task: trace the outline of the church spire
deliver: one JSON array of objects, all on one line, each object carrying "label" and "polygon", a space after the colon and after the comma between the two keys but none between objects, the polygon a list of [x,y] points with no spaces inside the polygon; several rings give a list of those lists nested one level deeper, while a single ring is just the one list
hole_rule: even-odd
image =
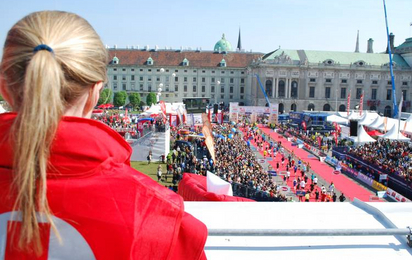
[{"label": "church spire", "polygon": [[239,28],[239,32],[238,41],[237,48],[240,52],[242,50],[241,41],[241,35],[240,26]]},{"label": "church spire", "polygon": [[357,32],[357,38],[356,42],[355,53],[359,53],[359,29]]}]

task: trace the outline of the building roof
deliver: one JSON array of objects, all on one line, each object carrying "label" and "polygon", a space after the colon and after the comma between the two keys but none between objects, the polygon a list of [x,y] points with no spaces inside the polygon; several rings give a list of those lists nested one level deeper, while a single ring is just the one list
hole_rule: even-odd
[{"label": "building roof", "polygon": [[119,60],[118,65],[131,65],[144,66],[149,57],[153,58],[153,63],[157,66],[173,67],[182,66],[182,62],[185,58],[189,61],[190,67],[219,67],[221,61],[224,59],[227,67],[238,68],[247,68],[253,60],[257,60],[264,55],[260,53],[230,52],[226,53],[216,53],[209,51],[182,51],[170,50],[148,51],[128,49],[109,49],[109,57],[111,61],[116,56]]},{"label": "building roof", "polygon": [[395,49],[397,53],[412,53],[412,37],[405,39],[405,42],[400,45]]},{"label": "building roof", "polygon": [[214,47],[214,51],[217,52],[225,52],[232,51],[232,47],[230,42],[226,40],[225,35],[224,33],[222,36],[222,39],[217,42]]},{"label": "building roof", "polygon": [[[361,53],[349,52],[327,51],[298,50],[291,50],[279,49],[275,51],[268,54],[263,57],[264,60],[275,60],[281,58],[289,58],[293,61],[305,62],[305,58],[308,63],[316,64],[321,63],[330,60],[335,64],[346,65],[350,65],[355,64],[358,62],[362,62],[366,65],[377,66],[381,66],[389,63],[389,59],[388,54],[376,53]],[[393,54],[393,60],[397,66],[405,68],[410,68],[409,66],[401,56],[397,54]]]}]

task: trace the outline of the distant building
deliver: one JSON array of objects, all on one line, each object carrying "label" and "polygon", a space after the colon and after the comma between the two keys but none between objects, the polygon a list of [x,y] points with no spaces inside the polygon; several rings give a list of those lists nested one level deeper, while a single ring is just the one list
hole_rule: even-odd
[{"label": "distant building", "polygon": [[107,86],[115,92],[123,90],[130,92],[139,92],[144,100],[149,92],[157,92],[158,87],[163,85],[161,100],[168,102],[182,102],[183,98],[198,97],[209,97],[212,103],[225,102],[245,102],[247,93],[246,88],[252,84],[248,81],[247,70],[252,62],[262,57],[264,53],[240,52],[232,52],[231,44],[224,37],[215,44],[215,51],[189,50],[184,49],[176,50],[151,48],[137,49],[109,49],[110,61],[108,68],[108,82]]},{"label": "distant building", "polygon": [[[279,112],[308,110],[347,111],[347,95],[351,93],[350,110],[359,107],[360,96],[364,91],[364,110],[377,110],[387,115],[392,115],[392,84],[390,75],[388,53],[373,53],[373,39],[367,41],[367,53],[359,53],[359,35],[357,38],[355,52],[318,51],[278,49],[267,54],[242,51],[239,29],[239,37],[236,51],[232,51],[232,45],[225,39],[225,35],[214,45],[214,51],[208,51],[183,49],[177,50],[150,48],[109,49],[111,63],[108,66],[108,87],[115,91],[139,92],[144,100],[148,93],[157,92],[158,86],[163,86],[161,99],[167,102],[182,102],[183,98],[198,97],[210,98],[212,103],[225,102],[237,102],[247,105],[265,105],[266,101],[254,75],[258,75],[271,102],[279,102]],[[411,112],[412,90],[412,38],[408,38],[403,44],[392,48],[393,56],[397,103],[402,95],[404,100],[402,112]],[[394,37],[392,33],[390,40],[393,47]]]},{"label": "distant building", "polygon": [[[283,112],[307,110],[330,111],[346,111],[348,94],[351,93],[350,109],[358,108],[361,95],[364,91],[364,98],[363,109],[378,111],[390,116],[393,112],[392,89],[388,54],[373,53],[372,39],[368,39],[368,53],[359,53],[358,43],[354,53],[349,52],[295,50],[279,49],[265,55],[250,65],[251,75],[258,75],[271,101],[279,103],[279,111]],[[393,57],[397,102],[399,102],[402,94],[404,100],[402,112],[410,112],[412,96],[411,86],[412,80],[412,38],[408,38],[405,42],[393,50]],[[251,95],[247,96],[246,104],[257,105],[266,105],[266,100],[256,80],[252,80]]]}]

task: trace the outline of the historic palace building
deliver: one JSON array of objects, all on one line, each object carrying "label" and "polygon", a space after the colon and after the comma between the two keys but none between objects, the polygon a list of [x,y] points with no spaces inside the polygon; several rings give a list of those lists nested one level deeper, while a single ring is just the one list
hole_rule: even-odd
[{"label": "historic palace building", "polygon": [[[108,67],[109,82],[107,86],[115,91],[139,92],[143,99],[149,92],[157,92],[160,86],[162,90],[162,100],[169,102],[182,102],[183,98],[198,97],[210,98],[210,102],[238,102],[245,105],[266,105],[266,100],[258,82],[258,77],[270,101],[279,104],[279,112],[308,110],[329,111],[346,111],[349,92],[351,98],[350,109],[358,108],[361,95],[365,94],[363,108],[367,110],[376,110],[387,115],[392,114],[392,85],[389,66],[389,58],[387,53],[373,53],[373,39],[368,40],[367,53],[360,53],[358,40],[354,52],[319,51],[278,49],[267,54],[246,52],[241,47],[240,32],[236,50],[232,50],[231,44],[223,37],[217,42],[212,51],[182,49],[178,50],[145,48],[109,49],[111,61]],[[403,96],[403,112],[411,112],[412,90],[412,37],[397,47],[393,46],[395,36],[391,35],[397,102]]]}]

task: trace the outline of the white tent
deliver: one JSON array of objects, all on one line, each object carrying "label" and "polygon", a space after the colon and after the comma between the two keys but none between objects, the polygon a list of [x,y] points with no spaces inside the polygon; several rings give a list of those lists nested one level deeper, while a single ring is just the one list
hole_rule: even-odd
[{"label": "white tent", "polygon": [[400,132],[398,130],[398,126],[396,123],[386,134],[379,136],[379,138],[383,138],[393,140],[406,141],[410,141],[410,139],[406,137]]},{"label": "white tent", "polygon": [[[395,125],[397,126],[398,124],[398,120],[396,119],[391,118],[387,117],[384,117],[383,120],[382,124],[375,128],[376,129],[380,129],[378,130],[385,131],[385,130],[388,131],[390,129]],[[386,128],[385,126],[386,123]]]},{"label": "white tent", "polygon": [[338,111],[336,114],[341,117],[346,118],[348,117],[347,112],[344,112]]},{"label": "white tent", "polygon": [[[182,103],[165,103],[166,109],[166,114],[176,115],[178,114],[177,111],[179,110],[181,114],[183,114],[185,109],[185,105]],[[149,109],[142,113],[141,112],[141,116],[149,116],[153,114],[161,114],[162,112],[160,106],[160,104],[152,104],[152,105]]]},{"label": "white tent", "polygon": [[368,125],[364,125],[366,126],[373,129],[378,129],[381,124],[383,124],[383,117],[379,116],[377,117],[376,117],[374,121]]},{"label": "white tent", "polygon": [[328,116],[326,120],[328,122],[335,122],[339,124],[344,124],[348,125],[349,124],[349,120],[340,116],[334,114],[329,116]]},{"label": "white tent", "polygon": [[1,104],[0,106],[0,113],[4,113],[7,112],[2,106]]},{"label": "white tent", "polygon": [[412,134],[412,115],[405,121],[400,123],[401,128],[399,129],[402,131],[404,131],[410,134]]},{"label": "white tent", "polygon": [[348,117],[346,117],[350,120],[358,120],[362,118],[362,117],[359,113],[359,112],[352,111]]},{"label": "white tent", "polygon": [[371,112],[365,111],[364,115],[363,116],[359,121],[358,123],[361,125],[366,125],[366,126],[370,124],[378,117],[379,117],[379,114],[375,112]]},{"label": "white tent", "polygon": [[352,137],[355,141],[357,144],[361,144],[373,142],[377,141],[373,138],[367,133],[362,125],[359,125],[358,128],[358,136],[354,138]]}]

